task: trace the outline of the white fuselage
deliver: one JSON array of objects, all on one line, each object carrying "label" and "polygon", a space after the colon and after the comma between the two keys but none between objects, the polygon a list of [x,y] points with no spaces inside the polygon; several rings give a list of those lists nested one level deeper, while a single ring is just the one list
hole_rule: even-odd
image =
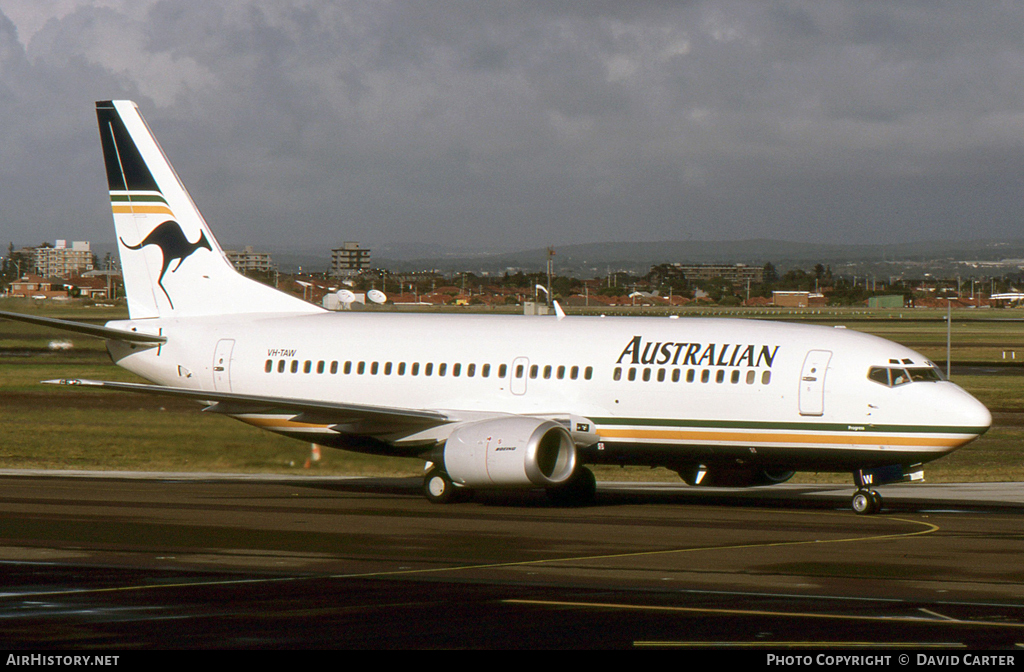
[{"label": "white fuselage", "polygon": [[[112,344],[112,357],[124,367],[160,385],[288,398],[443,411],[453,418],[470,420],[510,414],[587,419],[593,445],[588,461],[670,465],[709,458],[744,459],[782,467],[844,470],[863,466],[930,461],[965,444],[986,430],[992,419],[986,408],[952,382],[933,380],[887,386],[867,377],[871,367],[935,369],[923,356],[901,345],[846,329],[738,319],[484,316],[348,312],[305,315],[245,315],[128,321],[107,325],[168,336],[162,347],[133,350],[122,344]],[[280,432],[329,444],[330,427],[251,415],[240,419]],[[396,454],[414,454],[447,438],[442,426],[422,433],[387,437]]]}]

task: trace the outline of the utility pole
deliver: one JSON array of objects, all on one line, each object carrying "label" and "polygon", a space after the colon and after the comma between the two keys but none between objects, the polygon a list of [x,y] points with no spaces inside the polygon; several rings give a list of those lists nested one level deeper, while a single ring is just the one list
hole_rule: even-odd
[{"label": "utility pole", "polygon": [[553,270],[553,258],[555,254],[555,251],[553,247],[548,247],[547,252],[547,298],[549,308],[552,304],[552,295],[551,290]]},{"label": "utility pole", "polygon": [[947,295],[947,366],[946,368],[947,380],[950,379],[951,344],[951,303],[952,299]]}]

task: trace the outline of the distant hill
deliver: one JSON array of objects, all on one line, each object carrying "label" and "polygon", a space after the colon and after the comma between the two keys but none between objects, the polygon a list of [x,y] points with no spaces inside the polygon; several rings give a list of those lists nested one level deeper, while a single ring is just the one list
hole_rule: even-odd
[{"label": "distant hill", "polygon": [[[758,239],[741,241],[681,241],[598,243],[555,246],[555,266],[558,274],[590,277],[614,271],[646,273],[652,265],[663,263],[740,263],[760,266],[770,261],[781,270],[795,267],[809,269],[818,263],[839,267],[891,265],[895,262],[906,263],[939,262],[936,267],[947,267],[956,262],[976,261],[991,262],[1009,259],[1024,259],[1024,240],[936,241],[880,245],[849,244],[822,244],[775,240]],[[498,274],[510,269],[528,272],[542,271],[546,268],[547,246],[516,251],[448,248],[439,245],[395,244],[369,244],[373,266],[386,268],[394,272],[430,270]],[[293,272],[299,268],[309,272],[327,271],[330,264],[330,249],[296,248],[281,249],[255,244],[256,249],[270,252],[282,271]],[[93,248],[101,259],[105,252],[115,252],[112,245],[94,244]],[[227,248],[240,249],[245,245],[239,244]]]},{"label": "distant hill", "polygon": [[[1024,258],[1024,240],[1008,241],[941,241],[884,245],[856,245],[820,244],[761,239],[742,241],[666,241],[650,243],[602,243],[559,246],[555,248],[555,265],[561,274],[566,270],[585,271],[629,270],[646,272],[652,265],[663,263],[740,263],[760,265],[770,262],[781,268],[794,267],[809,267],[819,263],[836,265],[854,262],[918,262],[932,260],[959,260],[992,261]],[[416,258],[389,258],[374,254],[374,263],[394,271],[408,271],[434,268],[445,271],[485,271],[493,273],[515,268],[527,271],[540,271],[546,267],[547,247],[512,252],[498,252],[490,254],[427,256]]]}]

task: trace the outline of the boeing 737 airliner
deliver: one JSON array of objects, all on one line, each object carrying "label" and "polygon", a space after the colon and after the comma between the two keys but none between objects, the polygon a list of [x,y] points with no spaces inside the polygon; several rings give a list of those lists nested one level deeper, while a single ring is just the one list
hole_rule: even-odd
[{"label": "boeing 737 airliner", "polygon": [[857,488],[851,504],[858,513],[872,513],[882,506],[875,486],[910,479],[926,463],[971,442],[991,426],[989,411],[916,352],[895,343],[846,329],[731,319],[622,318],[422,315],[369,312],[329,312],[242,276],[235,271],[132,101],[97,102],[97,112],[130,317],[101,326],[6,313],[1,316],[103,337],[113,360],[154,385],[78,380],[47,381],[190,398],[207,404],[205,410],[317,444],[351,450],[422,458],[427,464],[423,491],[432,502],[446,502],[479,488],[545,488],[555,502],[586,502],[596,490],[589,464],[657,465],[675,470],[692,486],[744,486],[780,483],[799,470],[851,472]]}]

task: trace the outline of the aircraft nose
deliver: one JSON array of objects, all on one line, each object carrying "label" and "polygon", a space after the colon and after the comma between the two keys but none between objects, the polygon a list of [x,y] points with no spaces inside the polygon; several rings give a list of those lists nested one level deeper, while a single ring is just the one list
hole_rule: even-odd
[{"label": "aircraft nose", "polygon": [[947,424],[973,430],[975,436],[980,436],[992,426],[992,416],[987,407],[967,392],[957,386],[953,386],[954,394],[950,396],[949,401],[941,410],[946,416]]}]

